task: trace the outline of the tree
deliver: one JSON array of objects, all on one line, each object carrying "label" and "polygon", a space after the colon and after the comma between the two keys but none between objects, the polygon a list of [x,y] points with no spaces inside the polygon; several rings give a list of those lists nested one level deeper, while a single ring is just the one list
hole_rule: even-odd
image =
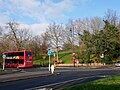
[{"label": "tree", "polygon": [[57,58],[58,61],[58,55],[59,45],[62,44],[62,36],[64,28],[61,24],[59,25],[58,23],[58,25],[54,23],[55,24],[50,24],[47,29],[48,34],[50,38],[50,43],[53,48],[56,48]]},{"label": "tree", "polygon": [[73,50],[74,52],[74,42],[76,42],[74,33],[75,31],[75,24],[73,20],[70,20],[63,31],[65,33],[62,35],[63,39],[63,49],[66,50]]},{"label": "tree", "polygon": [[49,40],[50,42],[50,38],[48,32],[45,32],[45,33],[41,35],[41,41],[42,39],[41,48],[42,53],[46,53],[48,49],[49,47],[50,49],[50,45],[51,47]]},{"label": "tree", "polygon": [[91,26],[90,21],[91,23],[90,19],[86,18],[82,20],[78,19],[75,21],[76,32],[78,35],[76,37],[77,42],[79,45],[80,48],[82,43],[83,44],[82,42],[84,42],[80,39],[82,39],[81,34],[82,36],[84,32],[85,34],[86,29],[88,32],[92,32],[92,30],[90,26]]},{"label": "tree", "polygon": [[9,30],[10,28],[10,32],[9,39],[10,37],[12,41],[13,40],[16,45],[16,50],[20,50],[21,46],[21,44],[17,36],[17,35],[16,31],[17,32],[18,23],[14,22],[9,22],[7,23]]},{"label": "tree", "polygon": [[84,30],[83,34],[79,34],[80,36],[82,41],[86,47],[86,54],[87,58],[86,63],[90,61],[90,54],[92,50],[93,45],[92,44],[92,36],[88,30]]},{"label": "tree", "polygon": [[1,25],[0,27],[0,37],[2,34],[2,30],[3,32]]},{"label": "tree", "polygon": [[41,45],[42,43],[41,36],[37,35],[35,36],[31,39],[30,45],[29,43],[29,47],[35,54],[39,54],[41,51]]},{"label": "tree", "polygon": [[9,47],[8,51],[9,50],[19,50],[26,49],[29,47],[27,46],[30,41],[30,40],[32,36],[29,31],[30,30],[23,28],[25,29],[22,29],[20,28],[18,23],[11,21],[13,22],[8,22],[6,27],[8,27],[5,29],[9,29],[9,31],[3,34],[5,35],[3,36],[4,42],[8,43],[7,47],[8,45]]},{"label": "tree", "polygon": [[92,36],[92,39],[93,43],[92,41],[94,48],[95,46],[96,54],[99,54],[99,57],[101,54],[105,54],[105,59],[110,62],[111,62],[112,58],[113,59],[119,58],[118,57],[120,54],[119,50],[120,50],[119,35],[119,31],[116,26],[112,25],[106,20],[104,20],[105,25],[104,26],[103,30],[100,30],[99,33],[95,34]]},{"label": "tree", "polygon": [[70,50],[72,46],[72,44],[68,42],[64,42],[62,48],[64,50]]},{"label": "tree", "polygon": [[106,13],[105,12],[104,20],[106,20],[112,25],[117,26],[119,23],[119,15],[116,13],[117,12],[110,9],[108,9]]},{"label": "tree", "polygon": [[[106,50],[110,52],[107,52],[108,55],[110,59],[115,59],[119,56],[120,52],[119,53],[120,48],[119,35],[120,32],[119,31],[116,26],[111,24],[106,20],[103,22],[105,22],[104,31],[106,37],[105,40],[105,48],[108,49]],[[115,57],[115,54],[119,54],[117,55]]]},{"label": "tree", "polygon": [[102,18],[98,17],[94,17],[90,19],[90,27],[92,31],[93,34],[97,34],[104,26],[104,22],[103,22]]}]

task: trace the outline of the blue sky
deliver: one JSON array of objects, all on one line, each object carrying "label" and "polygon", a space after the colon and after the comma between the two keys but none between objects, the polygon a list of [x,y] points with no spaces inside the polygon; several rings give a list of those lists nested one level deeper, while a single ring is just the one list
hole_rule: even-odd
[{"label": "blue sky", "polygon": [[93,16],[103,17],[108,9],[110,9],[116,11],[120,16],[120,0],[0,0],[0,23],[1,25],[9,21],[14,20],[22,24],[22,26],[29,28],[33,31],[35,31],[37,34],[45,31],[45,30],[48,25],[48,24],[53,23],[53,22],[66,24],[70,18],[74,20],[79,18],[81,19],[95,17]]},{"label": "blue sky", "polygon": [[120,8],[119,10],[120,6],[119,3],[120,5],[120,0],[85,0],[87,1],[83,3],[86,3],[82,5],[78,5],[74,11],[73,10],[73,14],[72,12],[70,16],[71,17],[74,19],[80,18],[83,19],[87,17],[89,18],[92,17],[96,16],[100,17],[104,17],[105,13],[108,9],[110,9],[117,12],[119,15],[120,13]]}]

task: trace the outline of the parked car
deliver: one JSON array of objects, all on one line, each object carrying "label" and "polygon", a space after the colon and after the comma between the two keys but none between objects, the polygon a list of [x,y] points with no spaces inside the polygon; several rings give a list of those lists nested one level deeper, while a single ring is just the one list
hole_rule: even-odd
[{"label": "parked car", "polygon": [[115,64],[116,67],[120,67],[120,61],[117,61]]}]

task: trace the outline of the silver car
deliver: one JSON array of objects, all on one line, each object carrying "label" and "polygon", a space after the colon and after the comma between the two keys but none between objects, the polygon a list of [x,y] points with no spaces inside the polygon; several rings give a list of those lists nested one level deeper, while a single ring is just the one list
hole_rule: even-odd
[{"label": "silver car", "polygon": [[120,67],[120,61],[117,61],[115,64],[115,66]]}]

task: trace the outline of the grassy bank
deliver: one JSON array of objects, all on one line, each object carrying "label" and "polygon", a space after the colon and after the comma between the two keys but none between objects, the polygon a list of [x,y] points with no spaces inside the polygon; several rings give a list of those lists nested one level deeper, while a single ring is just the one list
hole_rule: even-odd
[{"label": "grassy bank", "polygon": [[66,90],[120,90],[120,75],[116,76],[112,76],[107,78],[102,79],[87,83],[79,85],[69,88],[63,89]]},{"label": "grassy bank", "polygon": [[[35,65],[39,65],[44,66],[48,65],[49,61],[49,56],[46,54],[42,54],[34,56],[35,57],[33,61],[34,66]],[[72,58],[70,50],[69,52],[59,52],[59,60],[63,61],[61,62],[67,64],[73,63],[72,62],[71,58]],[[55,59],[54,56],[54,53],[52,53],[50,57],[51,61],[52,64],[54,60],[54,58],[56,61],[56,57]],[[44,59],[42,58],[45,57]]]}]

